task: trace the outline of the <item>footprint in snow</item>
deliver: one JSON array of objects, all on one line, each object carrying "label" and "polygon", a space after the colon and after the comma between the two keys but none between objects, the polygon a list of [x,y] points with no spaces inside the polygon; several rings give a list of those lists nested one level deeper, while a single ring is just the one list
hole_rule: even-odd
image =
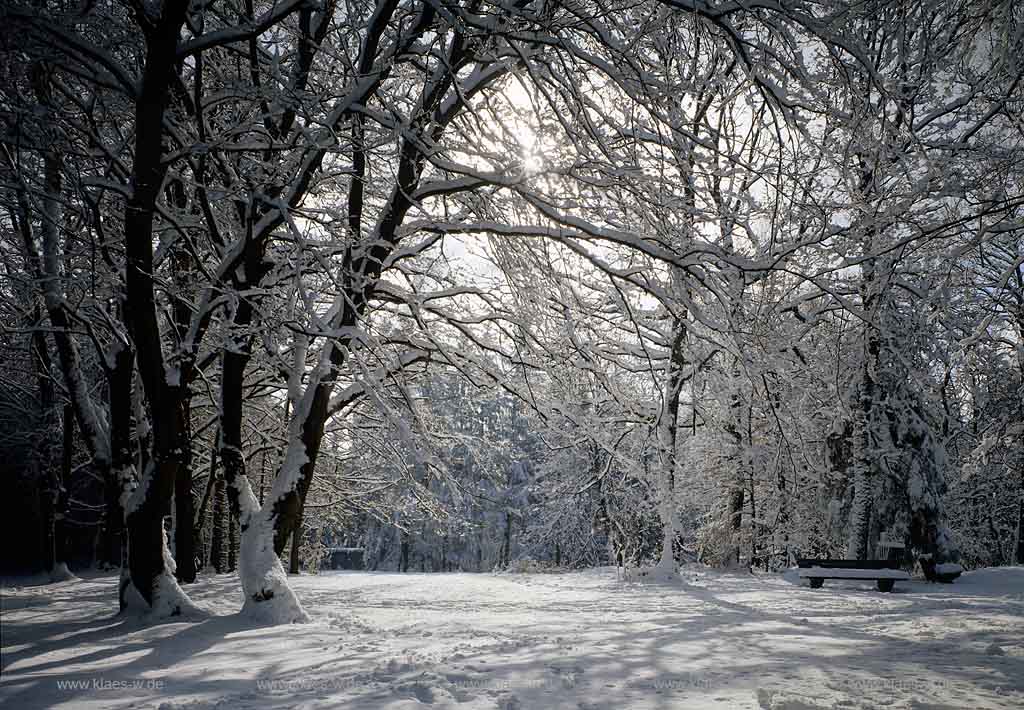
[{"label": "footprint in snow", "polygon": [[501,696],[497,700],[497,706],[499,710],[522,710],[522,704],[518,697],[514,695],[509,694]]},{"label": "footprint in snow", "polygon": [[422,703],[427,704],[433,704],[435,701],[435,696],[433,690],[428,686],[419,682],[401,685],[395,688],[396,692],[402,695],[410,696]]}]

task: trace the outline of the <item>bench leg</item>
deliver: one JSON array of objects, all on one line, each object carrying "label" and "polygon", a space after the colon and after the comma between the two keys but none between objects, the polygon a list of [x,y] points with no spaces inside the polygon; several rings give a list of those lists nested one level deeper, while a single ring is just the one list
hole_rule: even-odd
[{"label": "bench leg", "polygon": [[892,592],[894,585],[895,580],[891,579],[878,579],[877,582],[877,587],[880,592]]},{"label": "bench leg", "polygon": [[810,584],[811,589],[817,589],[823,587],[824,578],[809,578]]}]

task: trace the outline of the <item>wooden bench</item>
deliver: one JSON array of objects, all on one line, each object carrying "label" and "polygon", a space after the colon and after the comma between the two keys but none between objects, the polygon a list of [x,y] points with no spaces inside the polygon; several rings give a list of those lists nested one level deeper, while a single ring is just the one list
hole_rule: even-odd
[{"label": "wooden bench", "polygon": [[822,588],[825,579],[859,579],[876,580],[878,591],[891,592],[896,580],[910,580],[910,575],[899,567],[899,562],[892,560],[861,560],[815,559],[797,559],[799,577],[809,579],[811,588]]}]

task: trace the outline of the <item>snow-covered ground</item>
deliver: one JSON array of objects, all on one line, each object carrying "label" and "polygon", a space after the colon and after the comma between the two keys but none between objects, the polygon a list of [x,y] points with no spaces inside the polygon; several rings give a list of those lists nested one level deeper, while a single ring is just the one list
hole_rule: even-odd
[{"label": "snow-covered ground", "polygon": [[313,623],[269,628],[249,627],[235,612],[240,605],[237,579],[224,577],[189,587],[194,600],[214,614],[206,620],[149,625],[113,616],[116,578],[105,575],[40,587],[9,579],[3,590],[3,666],[0,701],[3,708],[225,708],[461,708],[617,710],[671,708],[1024,708],[1024,567],[971,571],[949,586],[900,581],[894,594],[876,592],[872,582],[830,580],[820,591],[797,585],[795,575],[760,577],[685,570],[681,584],[641,585],[619,581],[612,569],[553,575],[330,573],[291,580]]}]

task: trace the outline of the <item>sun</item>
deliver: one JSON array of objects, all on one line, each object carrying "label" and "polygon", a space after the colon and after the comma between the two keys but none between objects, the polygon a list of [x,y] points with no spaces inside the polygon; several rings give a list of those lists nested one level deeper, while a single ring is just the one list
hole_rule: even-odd
[{"label": "sun", "polygon": [[534,126],[537,122],[537,105],[524,83],[519,77],[514,76],[506,83],[501,92],[505,101],[511,109],[510,117],[504,126],[519,147],[520,165],[527,176],[542,173],[545,167],[541,145]]}]

